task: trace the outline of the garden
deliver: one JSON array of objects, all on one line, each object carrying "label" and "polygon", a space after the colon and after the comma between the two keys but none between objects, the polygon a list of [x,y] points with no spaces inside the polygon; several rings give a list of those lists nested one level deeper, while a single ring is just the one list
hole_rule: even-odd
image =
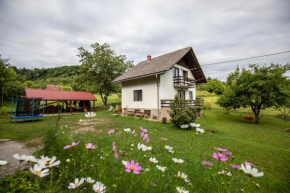
[{"label": "garden", "polygon": [[[185,129],[178,129],[169,123],[153,122],[143,119],[126,116],[114,115],[106,110],[97,110],[96,114],[79,114],[55,116],[47,116],[35,122],[11,123],[8,116],[4,115],[0,116],[1,127],[0,132],[1,138],[23,142],[37,138],[41,139],[38,143],[30,144],[30,146],[43,146],[32,155],[14,155],[14,159],[19,160],[20,166],[25,166],[23,170],[1,179],[0,184],[0,192],[158,192],[285,192],[289,191],[290,159],[290,152],[289,135],[286,131],[289,126],[289,122],[276,118],[279,112],[272,109],[264,110],[260,123],[256,125],[253,121],[242,119],[250,113],[249,109],[236,110],[228,114],[214,103],[218,97],[205,97],[205,103],[211,103],[211,109],[204,111],[203,118],[198,119]],[[9,167],[9,162],[0,166],[2,171]]]}]

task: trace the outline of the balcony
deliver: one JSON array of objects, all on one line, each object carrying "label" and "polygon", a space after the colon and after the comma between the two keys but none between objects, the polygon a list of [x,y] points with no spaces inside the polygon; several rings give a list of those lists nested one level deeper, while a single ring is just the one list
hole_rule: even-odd
[{"label": "balcony", "polygon": [[[181,100],[180,105],[181,106],[188,106],[196,108],[198,108],[202,109],[204,106],[204,100],[202,98],[198,98],[195,100]],[[175,100],[172,99],[162,99],[161,102],[161,108],[170,108],[170,104]]]},{"label": "balcony", "polygon": [[191,87],[195,87],[195,81],[193,79],[189,78],[185,78],[182,76],[177,76],[173,78],[173,83],[174,87],[185,88]]}]

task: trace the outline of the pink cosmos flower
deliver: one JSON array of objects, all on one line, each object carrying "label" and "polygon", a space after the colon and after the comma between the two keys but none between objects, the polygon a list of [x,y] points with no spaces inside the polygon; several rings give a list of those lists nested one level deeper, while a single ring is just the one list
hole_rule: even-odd
[{"label": "pink cosmos flower", "polygon": [[89,144],[85,144],[85,149],[96,149],[97,147],[91,143],[87,143]]},{"label": "pink cosmos flower", "polygon": [[231,164],[230,164],[233,169],[240,170],[241,167],[239,165]]},{"label": "pink cosmos flower", "polygon": [[224,155],[228,156],[232,156],[232,152],[227,151],[223,153],[225,154]]},{"label": "pink cosmos flower", "polygon": [[257,167],[250,162],[245,161],[245,163],[244,161],[245,165],[250,165],[255,168]]},{"label": "pink cosmos flower", "polygon": [[132,135],[136,137],[137,135],[136,131],[134,129],[131,133]]},{"label": "pink cosmos flower", "polygon": [[115,158],[118,159],[118,156],[115,144],[115,142],[113,142],[113,144],[112,148]]},{"label": "pink cosmos flower", "polygon": [[109,130],[108,133],[109,135],[114,133],[116,131],[113,129]]},{"label": "pink cosmos flower", "polygon": [[78,145],[80,141],[79,142],[75,143],[77,142],[72,142],[72,144],[70,145],[65,146],[64,149],[67,149],[74,146]]},{"label": "pink cosmos flower", "polygon": [[140,127],[140,130],[143,132],[147,132],[147,130],[142,127]]},{"label": "pink cosmos flower", "polygon": [[135,174],[139,174],[141,172],[138,172],[142,169],[141,165],[140,167],[138,162],[134,163],[134,159],[133,161],[132,159],[131,164],[128,160],[127,163],[125,166],[126,169],[124,170],[129,173],[132,172]]},{"label": "pink cosmos flower", "polygon": [[151,185],[155,187],[157,186],[157,184],[152,182]]},{"label": "pink cosmos flower", "polygon": [[229,151],[227,149],[223,149],[218,147],[219,148],[215,147],[215,149],[219,151],[224,152]]},{"label": "pink cosmos flower", "polygon": [[143,139],[144,136],[144,132],[141,132],[140,134]]},{"label": "pink cosmos flower", "polygon": [[212,156],[213,158],[218,160],[221,161],[226,161],[228,159],[224,154],[218,153],[213,153]]},{"label": "pink cosmos flower", "polygon": [[212,166],[214,164],[208,161],[203,161],[202,164],[208,166]]}]

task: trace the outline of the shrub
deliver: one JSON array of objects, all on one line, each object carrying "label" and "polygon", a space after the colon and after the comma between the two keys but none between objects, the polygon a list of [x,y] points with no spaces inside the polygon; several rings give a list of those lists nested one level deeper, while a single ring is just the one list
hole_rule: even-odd
[{"label": "shrub", "polygon": [[165,117],[162,117],[162,123],[166,123],[167,121],[167,117],[163,116]]},{"label": "shrub", "polygon": [[22,171],[24,172],[17,172],[11,176],[5,178],[0,181],[0,192],[24,192],[35,193],[42,192],[42,191],[39,184],[39,178],[36,178],[31,172],[27,171]]},{"label": "shrub", "polygon": [[196,109],[189,106],[182,102],[176,94],[173,103],[170,104],[171,110],[170,112],[171,120],[172,123],[175,127],[180,128],[180,125],[194,123],[196,119]]},{"label": "shrub", "polygon": [[204,106],[204,109],[207,110],[211,110],[211,103],[210,102],[206,102]]}]

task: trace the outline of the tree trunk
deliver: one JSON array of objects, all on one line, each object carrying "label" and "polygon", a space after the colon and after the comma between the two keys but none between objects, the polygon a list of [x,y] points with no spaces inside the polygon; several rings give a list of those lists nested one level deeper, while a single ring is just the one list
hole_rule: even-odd
[{"label": "tree trunk", "polygon": [[260,119],[259,115],[261,107],[261,104],[260,104],[256,107],[252,102],[251,104],[251,108],[254,114],[255,118],[255,123],[258,124]]}]

